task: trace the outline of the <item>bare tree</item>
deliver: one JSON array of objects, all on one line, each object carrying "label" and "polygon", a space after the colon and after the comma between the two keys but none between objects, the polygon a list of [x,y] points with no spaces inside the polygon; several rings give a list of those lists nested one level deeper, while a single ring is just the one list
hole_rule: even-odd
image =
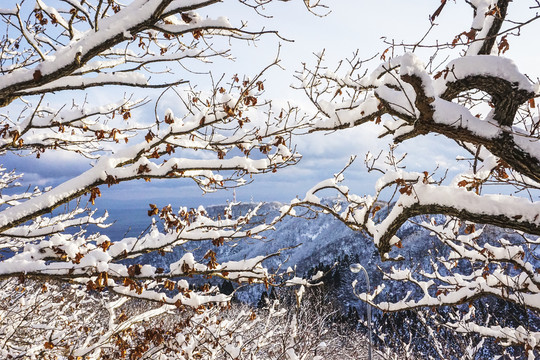
[{"label": "bare tree", "polygon": [[[213,88],[204,91],[189,85],[184,75],[191,76],[187,60],[205,65],[213,58],[229,58],[231,41],[257,41],[263,34],[278,35],[272,31],[248,28],[242,23],[235,25],[224,17],[212,18],[199,13],[210,10],[221,1],[138,0],[123,2],[112,0],[22,0],[8,3],[11,8],[0,8],[0,18],[4,28],[0,43],[0,154],[6,158],[14,155],[42,157],[43,153],[69,153],[89,162],[88,170],[53,188],[26,190],[20,184],[21,173],[2,168],[0,183],[0,248],[5,255],[0,262],[2,325],[1,356],[53,358],[58,356],[100,358],[104,347],[122,343],[120,357],[141,358],[146,351],[137,351],[136,340],[121,342],[134,323],[178,309],[189,308],[212,317],[216,307],[225,305],[230,299],[214,286],[191,289],[187,280],[217,276],[240,283],[255,282],[270,284],[277,280],[262,265],[263,260],[277,253],[236,262],[220,263],[211,249],[200,260],[188,251],[167,269],[140,262],[138,256],[150,252],[163,253],[192,241],[208,241],[219,247],[244,236],[256,238],[272,224],[249,224],[260,207],[233,217],[234,202],[218,218],[210,217],[202,206],[197,209],[149,206],[148,215],[158,217],[164,230],[155,224],[142,236],[112,239],[98,232],[89,232],[85,225],[108,226],[106,213],[100,216],[92,206],[101,195],[100,188],[138,179],[191,179],[205,192],[243,185],[254,174],[271,172],[297,162],[299,156],[291,146],[290,131],[298,122],[296,108],[274,109],[270,101],[264,100],[264,71],[278,64],[278,58],[259,73],[251,76],[230,74],[213,80]],[[118,85],[126,91],[159,89],[175,91],[184,109],[181,115],[157,111],[161,96],[141,98],[127,94],[115,101],[90,99],[83,94],[86,89]],[[91,323],[92,313],[80,308],[88,295],[82,292],[104,291],[110,298],[101,306],[111,312],[110,321]],[[129,319],[114,316],[113,312],[127,297],[153,301],[164,306]],[[241,0],[238,4],[252,9],[256,17],[274,2],[266,0]],[[136,112],[154,105],[154,121],[144,121]],[[176,344],[176,350],[189,349],[188,340]],[[236,331],[233,325],[215,336]],[[47,330],[38,332],[33,324],[39,323]],[[217,50],[219,40],[226,44],[225,50]],[[48,286],[44,282],[59,281],[60,285]],[[317,6],[305,2],[309,11]],[[150,354],[144,358],[158,358],[159,354]],[[67,211],[59,211],[59,206],[65,204]]]},{"label": "bare tree", "polygon": [[[520,72],[516,64],[505,56],[514,35],[534,37],[528,30],[528,25],[540,18],[538,1],[528,1],[527,19],[512,19],[508,15],[515,4],[507,0],[487,1],[464,1],[472,7],[473,21],[471,28],[456,35],[453,41],[428,43],[425,36],[420,42],[408,44],[388,41],[389,48],[376,59],[362,60],[356,56],[340,63],[334,72],[325,65],[322,53],[313,67],[307,66],[298,76],[301,86],[316,108],[318,119],[311,123],[308,131],[336,131],[373,122],[381,127],[381,137],[390,137],[392,144],[388,153],[368,154],[365,159],[368,170],[383,173],[375,186],[375,195],[359,196],[342,183],[343,172],[313,187],[304,198],[291,205],[291,210],[301,206],[332,213],[352,229],[371,235],[382,260],[401,260],[400,247],[405,246],[397,234],[404,223],[412,221],[424,227],[440,240],[446,250],[431,255],[432,271],[417,271],[409,267],[394,267],[385,275],[388,280],[407,282],[415,289],[404,298],[385,301],[383,284],[372,293],[362,295],[362,299],[385,311],[396,311],[425,307],[472,305],[465,315],[452,318],[444,325],[462,333],[473,333],[495,338],[502,346],[515,345],[524,347],[531,359],[538,355],[540,335],[538,327],[540,284],[537,249],[540,239],[540,205],[537,200],[540,187],[540,135],[537,99],[540,95],[539,84]],[[464,150],[457,156],[470,164],[469,169],[447,180],[445,171],[406,171],[403,156],[397,154],[396,146],[400,143],[422,142],[426,134],[435,134],[452,140]],[[497,297],[517,305],[530,319],[519,325],[502,325],[496,321],[485,323],[475,321],[473,300]],[[332,188],[346,201],[346,207],[324,205],[316,194]],[[439,8],[430,16],[431,30],[444,8],[457,5],[442,0]],[[434,51],[425,64],[417,53],[430,50]],[[508,235],[489,231],[491,226],[512,230]],[[364,70],[369,62],[380,61],[373,71]]]},{"label": "bare tree", "polygon": [[[2,338],[0,353],[3,358],[15,358],[120,359],[124,358],[131,359],[252,359],[259,354],[264,358],[264,349],[270,347],[277,337],[270,330],[284,322],[280,320],[287,312],[277,304],[263,314],[257,314],[251,307],[234,304],[209,306],[204,310],[189,308],[179,310],[173,305],[161,305],[142,300],[135,300],[109,292],[91,293],[81,290],[75,285],[50,281],[46,286],[40,282],[29,280],[24,284],[19,284],[17,279],[3,282],[1,291],[11,295],[8,301],[0,303],[0,326]],[[58,311],[57,306],[62,304],[62,311]]]}]

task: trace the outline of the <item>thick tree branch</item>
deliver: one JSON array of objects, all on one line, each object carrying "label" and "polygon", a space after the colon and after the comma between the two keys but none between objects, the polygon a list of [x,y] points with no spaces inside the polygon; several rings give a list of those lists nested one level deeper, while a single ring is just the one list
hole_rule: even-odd
[{"label": "thick tree branch", "polygon": [[495,44],[498,35],[506,17],[509,3],[513,0],[497,0],[496,10],[493,16],[494,18],[489,29],[486,34],[482,46],[478,52],[478,55],[490,55]]}]

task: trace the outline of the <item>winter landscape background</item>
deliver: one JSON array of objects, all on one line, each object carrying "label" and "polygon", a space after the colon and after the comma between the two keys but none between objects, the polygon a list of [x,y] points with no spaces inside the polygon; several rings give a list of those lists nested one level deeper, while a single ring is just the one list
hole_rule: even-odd
[{"label": "winter landscape background", "polygon": [[[537,359],[540,355],[540,87],[537,40],[540,29],[540,0],[368,1],[334,0],[14,0],[0,3],[0,337],[0,359],[49,360],[291,360],[366,359],[404,360],[423,359]],[[369,272],[370,287],[353,268]],[[373,309],[373,324],[365,314]]]},{"label": "winter landscape background", "polygon": [[[412,268],[418,273],[432,271],[432,256],[439,256],[448,251],[433,234],[420,225],[425,218],[412,219],[398,233],[404,244],[402,248],[395,250],[405,255],[405,260],[396,264],[382,261],[370,237],[350,229],[332,215],[306,211],[297,217],[287,217],[272,230],[265,232],[263,241],[247,238],[228,246],[217,247],[209,243],[194,244],[162,255],[150,254],[131,262],[149,263],[157,267],[167,268],[181,257],[185,251],[192,252],[201,261],[208,250],[216,251],[218,262],[237,261],[263,254],[269,254],[288,248],[281,256],[268,259],[263,264],[273,272],[290,267],[291,276],[310,278],[319,273],[320,285],[308,289],[307,311],[328,311],[334,314],[325,327],[337,322],[349,330],[343,330],[343,336],[355,336],[350,331],[357,331],[364,336],[368,335],[367,305],[353,295],[352,282],[358,280],[357,288],[358,292],[368,292],[363,272],[355,274],[350,271],[350,264],[360,263],[369,274],[372,290],[384,282],[386,301],[395,301],[405,297],[407,293],[421,295],[414,284],[384,281],[383,271],[388,271],[391,267]],[[372,308],[372,325],[374,329],[374,346],[378,351],[375,359],[410,356],[412,353],[400,354],[404,346],[410,347],[414,358],[459,358],[467,355],[472,359],[497,358],[503,351],[496,341],[485,341],[469,335],[458,336],[444,330],[433,334],[428,327],[443,323],[444,317],[448,317],[451,310],[444,307],[437,315],[411,311],[394,314],[387,314]],[[150,230],[152,223],[161,226],[157,217],[149,217],[147,208],[132,209],[111,208],[109,220],[114,220],[113,226],[100,231],[112,238],[138,235]],[[271,301],[277,299],[287,304],[294,296],[294,290],[276,288],[268,289],[261,285],[245,286],[219,280],[209,280],[211,284],[221,286],[226,293],[234,290],[235,301],[249,306],[263,308]],[[500,324],[515,324],[526,323],[533,329],[540,330],[540,319],[494,297],[472,303],[479,315],[484,317],[488,323],[492,317]],[[279,210],[285,204],[275,202],[264,204],[253,224],[262,223],[279,215]],[[519,243],[519,238],[514,232],[487,226],[482,235],[483,242],[489,239],[505,238]],[[255,203],[240,203],[234,208],[233,215],[244,213],[259,205]],[[222,215],[225,205],[210,205],[205,208],[211,217]],[[520,348],[504,349],[504,354],[518,358],[527,356]],[[526,259],[538,266],[540,262],[540,249],[536,248]],[[382,204],[377,222],[384,217],[393,205]],[[343,203],[343,199],[329,198],[323,201],[327,203]],[[444,217],[433,218],[443,221]],[[290,310],[295,305],[289,303]]]}]

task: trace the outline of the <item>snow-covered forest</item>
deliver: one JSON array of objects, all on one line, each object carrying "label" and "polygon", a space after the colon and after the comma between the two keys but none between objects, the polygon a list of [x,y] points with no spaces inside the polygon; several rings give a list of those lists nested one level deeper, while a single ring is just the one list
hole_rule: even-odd
[{"label": "snow-covered forest", "polygon": [[[266,80],[272,70],[281,67],[281,52],[254,73],[222,73],[214,64],[243,56],[234,50],[248,43],[264,49],[266,38],[285,40],[278,29],[264,26],[272,8],[284,12],[299,2],[308,15],[323,18],[332,11],[332,1],[306,0],[13,0],[0,4],[0,156],[0,357],[7,359],[256,359],[319,360],[329,358],[434,359],[537,358],[540,354],[540,161],[539,74],[520,72],[520,57],[512,58],[513,41],[527,39],[529,55],[538,58],[533,27],[540,18],[539,0],[441,0],[425,11],[426,26],[414,42],[398,42],[382,36],[385,49],[365,57],[355,47],[362,47],[362,34],[346,34],[352,55],[335,63],[326,59],[323,42],[318,53],[301,55],[296,70],[286,69],[282,85]],[[178,203],[162,206],[153,201],[144,212],[145,224],[135,232],[120,228],[100,204],[101,196],[129,182],[144,185],[185,182],[196,185],[200,195],[257,185],[257,179],[303,166],[295,144],[300,139],[374,126],[388,147],[371,149],[368,154],[353,154],[341,171],[300,191],[304,194],[286,203],[241,203],[232,198],[226,205],[201,207]],[[31,185],[16,168],[30,160],[53,164],[74,158],[84,171],[51,186]],[[449,150],[460,166],[443,165],[427,152],[420,168],[401,149],[421,144],[429,136],[455,144]],[[436,31],[446,11],[458,11],[470,24],[442,35]],[[365,173],[380,176],[369,188],[356,188],[345,179],[360,164]],[[288,83],[305,99],[299,106],[278,97]],[[369,290],[361,277],[348,270],[366,268],[373,286]],[[125,215],[135,229],[141,225],[137,217]],[[210,79],[210,87],[200,86],[201,73]],[[233,20],[239,6],[245,19]],[[372,308],[373,321],[363,314]]]}]

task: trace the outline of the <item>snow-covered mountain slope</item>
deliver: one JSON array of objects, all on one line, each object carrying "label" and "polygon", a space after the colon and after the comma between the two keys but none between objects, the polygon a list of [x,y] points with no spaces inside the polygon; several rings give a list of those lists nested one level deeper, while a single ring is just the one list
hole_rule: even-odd
[{"label": "snow-covered mountain slope", "polygon": [[[316,267],[330,266],[340,261],[334,272],[340,271],[339,284],[332,284],[339,289],[339,295],[345,303],[355,302],[350,285],[356,276],[347,270],[350,263],[359,262],[369,271],[372,285],[377,286],[382,280],[382,274],[377,267],[385,268],[396,264],[382,263],[371,239],[360,232],[353,231],[331,215],[320,214],[316,217],[307,213],[305,217],[286,217],[271,230],[263,233],[264,240],[247,239],[217,247],[209,241],[198,242],[186,245],[162,256],[151,253],[144,261],[163,268],[180,259],[185,251],[193,251],[200,260],[209,249],[216,252],[218,262],[233,260],[240,260],[261,255],[271,254],[286,248],[292,248],[282,252],[281,257],[274,257],[266,261],[265,266],[271,270],[293,268],[298,276],[303,276]],[[403,237],[404,248],[398,249],[405,258],[421,259],[423,267],[429,265],[427,251],[436,244],[426,231],[412,223],[401,228],[399,235]],[[127,210],[111,215],[119,217],[117,223],[103,231],[114,239],[124,235],[130,225],[129,236],[135,236],[152,222],[144,210]],[[272,219],[278,215],[282,204],[274,202],[263,205],[256,220]],[[256,206],[256,204],[245,203],[234,207],[234,216],[244,213]],[[216,205],[205,208],[209,215],[215,217],[223,213],[224,205]],[[252,300],[260,295],[261,289],[256,289],[239,296],[246,300]],[[383,208],[381,214],[388,210]]]},{"label": "snow-covered mountain slope", "polygon": [[[362,274],[352,274],[348,269],[350,264],[357,262],[364,266],[370,275],[372,288],[382,283],[383,279],[381,269],[405,267],[430,271],[430,262],[437,252],[444,253],[448,251],[440,242],[425,229],[411,222],[404,224],[397,234],[402,240],[403,247],[392,250],[406,258],[403,262],[382,262],[371,239],[360,232],[353,231],[329,214],[319,214],[315,217],[310,213],[303,217],[286,217],[271,230],[263,233],[264,240],[244,239],[237,242],[216,246],[209,241],[199,241],[187,244],[161,256],[155,253],[147,254],[145,259],[134,259],[130,261],[150,263],[157,267],[167,268],[170,264],[179,260],[186,251],[191,251],[202,263],[204,254],[210,249],[214,251],[218,262],[245,259],[277,252],[281,249],[291,248],[282,252],[282,256],[269,258],[264,265],[272,271],[284,270],[291,266],[297,276],[307,276],[308,272],[314,273],[315,268],[328,270],[331,266],[335,266],[331,273],[339,275],[327,278],[335,290],[335,294],[343,304],[358,303],[352,294],[351,283],[356,277],[360,281],[359,286],[364,286]],[[114,240],[119,240],[131,226],[130,236],[136,236],[153,222],[144,209],[120,211],[112,214],[112,218],[117,217],[117,223],[103,231]],[[264,204],[258,212],[259,216],[252,223],[272,219],[277,216],[283,204],[275,202]],[[386,296],[390,299],[402,297],[409,289],[403,288],[404,284],[393,284],[385,283]],[[501,229],[488,227],[482,236],[494,239],[513,235],[504,233]],[[257,300],[263,290],[256,288],[237,295],[242,299],[248,301]],[[254,208],[257,204],[244,203],[233,207],[233,216],[244,214]],[[206,206],[207,213],[212,217],[223,215],[224,205]],[[383,216],[389,209],[383,207],[376,216]],[[443,222],[442,217],[438,215],[438,222]],[[415,220],[420,223],[420,218]]]},{"label": "snow-covered mountain slope", "polygon": [[[342,309],[342,317],[347,321],[366,320],[366,305],[354,296],[351,285],[354,280],[358,280],[357,288],[361,293],[367,290],[362,273],[354,274],[349,270],[350,263],[361,263],[369,273],[372,289],[384,282],[385,288],[383,294],[385,300],[394,301],[403,299],[409,291],[413,298],[419,289],[410,283],[385,281],[380,269],[387,270],[392,267],[432,272],[431,261],[437,256],[448,253],[449,249],[422,227],[416,224],[427,218],[416,218],[402,226],[397,235],[402,239],[403,248],[394,248],[392,256],[400,254],[405,258],[402,262],[382,262],[371,239],[360,232],[353,231],[331,215],[319,214],[316,218],[287,217],[277,224],[274,230],[266,232],[264,240],[244,239],[232,244],[216,246],[209,241],[196,242],[163,255],[149,254],[147,259],[132,259],[136,262],[149,262],[158,267],[165,267],[181,258],[185,251],[193,251],[200,261],[209,249],[216,252],[218,262],[248,258],[272,253],[284,248],[292,248],[283,252],[282,256],[269,259],[264,265],[271,270],[293,268],[298,276],[309,277],[320,270],[327,273],[322,279],[325,283],[320,288],[325,301],[331,301]],[[426,334],[414,314],[410,313],[389,315],[379,311],[373,311],[373,324],[380,332],[399,333],[406,341],[410,333],[419,338],[413,341],[415,350],[425,355],[432,350],[430,343],[425,340]],[[503,301],[494,297],[482,299],[477,303],[478,313],[496,315],[497,321],[525,321],[527,314],[519,311]],[[135,236],[152,222],[144,210],[124,212],[116,225],[104,231],[114,238],[124,235],[127,223],[133,226],[129,236]],[[259,303],[266,289],[262,286],[245,286],[234,295],[240,300],[255,305]],[[503,237],[513,242],[519,242],[519,236],[499,228],[486,227],[478,242],[481,243],[487,239],[497,240]],[[269,203],[262,206],[257,220],[272,219],[279,214],[281,203]],[[500,351],[496,344],[486,342],[483,358],[491,358]],[[212,218],[223,214],[224,205],[208,206],[206,210]],[[256,204],[247,203],[235,207],[234,216],[254,208]],[[458,354],[460,343],[449,340],[448,345],[456,348]],[[383,208],[376,214],[383,217],[389,209]],[[467,274],[467,267],[457,266],[463,273]],[[437,223],[443,223],[443,216],[436,216]],[[445,317],[449,311],[442,309],[441,315]],[[222,285],[222,280],[214,280],[215,284]],[[237,289],[238,285],[226,284]]]}]

